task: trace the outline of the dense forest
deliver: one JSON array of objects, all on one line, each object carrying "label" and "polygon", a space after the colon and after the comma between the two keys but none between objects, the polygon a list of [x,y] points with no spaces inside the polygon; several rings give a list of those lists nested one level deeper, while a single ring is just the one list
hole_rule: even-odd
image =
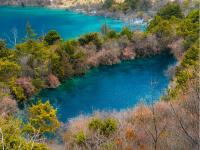
[{"label": "dense forest", "polygon": [[[119,33],[109,28],[106,24],[102,26],[101,33],[91,33],[83,35],[76,39],[64,41],[55,30],[49,31],[46,35],[38,37],[28,22],[26,26],[26,36],[21,44],[17,44],[12,48],[7,47],[6,41],[0,39],[0,145],[0,149],[7,150],[14,149],[32,149],[36,150],[51,149],[58,149],[59,145],[53,140],[47,139],[48,135],[52,135],[60,137],[62,145],[66,149],[94,149],[110,150],[125,149],[129,150],[138,149],[199,149],[199,86],[198,88],[199,68],[199,9],[194,9],[185,14],[179,4],[175,2],[171,2],[161,8],[150,22],[145,32],[137,31],[132,31],[125,26]],[[170,75],[172,79],[169,87],[166,93],[157,103],[149,105],[141,104],[134,108],[122,112],[112,113],[106,113],[100,112],[88,117],[84,116],[71,120],[66,125],[58,121],[56,114],[56,110],[49,102],[43,103],[39,99],[36,103],[30,99],[44,88],[57,88],[62,82],[62,81],[74,76],[80,76],[86,73],[89,69],[103,65],[110,65],[118,63],[124,60],[130,60],[143,57],[148,57],[165,52],[172,53],[178,61],[176,67],[169,70]]]}]

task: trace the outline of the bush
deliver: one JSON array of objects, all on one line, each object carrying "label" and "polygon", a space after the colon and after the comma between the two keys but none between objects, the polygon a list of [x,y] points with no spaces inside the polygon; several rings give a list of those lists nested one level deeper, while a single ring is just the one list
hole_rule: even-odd
[{"label": "bush", "polygon": [[184,86],[191,76],[188,71],[184,70],[180,71],[179,71],[176,76],[177,78],[177,82],[180,86]]},{"label": "bush", "polygon": [[105,0],[104,5],[103,3],[103,8],[109,9],[110,8],[111,8],[115,1],[113,0]]},{"label": "bush", "polygon": [[197,46],[195,45],[193,45],[186,53],[181,63],[182,66],[185,67],[189,66],[190,65],[195,65],[196,64],[198,59],[199,59],[199,51],[200,51],[198,47],[198,44]]},{"label": "bush", "polygon": [[0,99],[0,115],[4,115],[2,114],[7,115],[8,115],[16,113],[18,110],[16,101],[8,97],[3,97],[1,101]]},{"label": "bush", "polygon": [[101,120],[98,118],[94,118],[90,121],[89,125],[89,129],[92,130],[99,130],[101,128],[102,124],[102,120]]},{"label": "bush", "polygon": [[146,10],[150,8],[152,5],[151,1],[149,0],[125,0],[125,2],[124,2],[126,5],[127,6],[131,9],[134,10],[138,9],[142,10]]},{"label": "bush", "polygon": [[33,86],[37,89],[36,90],[44,89],[43,88],[45,87],[45,83],[42,79],[38,78],[34,79],[32,81]]},{"label": "bush", "polygon": [[44,39],[45,43],[46,41],[48,45],[51,45],[55,43],[55,42],[60,40],[61,38],[57,31],[53,30],[52,30],[48,32]]},{"label": "bush", "polygon": [[33,95],[34,93],[34,87],[33,86],[30,78],[22,77],[20,79],[19,77],[16,81],[16,85],[17,85],[23,88],[24,91],[27,97],[29,97]]},{"label": "bush", "polygon": [[175,16],[177,18],[183,18],[184,15],[183,14],[181,8],[179,4],[175,2],[171,3],[169,3],[163,7],[159,10],[158,15],[165,19],[169,19],[173,16]]},{"label": "bush", "polygon": [[18,73],[19,74],[21,68],[17,63],[5,60],[5,61],[0,59],[0,81],[4,81],[4,82],[9,80],[10,78],[15,77],[13,78],[17,77]]},{"label": "bush", "polygon": [[89,33],[91,34],[87,34],[79,38],[78,42],[79,40],[79,42],[82,46],[86,45],[90,43],[94,43],[92,44],[96,45],[97,49],[100,49],[102,45],[102,41],[100,37],[99,33]]},{"label": "bush", "polygon": [[35,105],[34,105],[29,108],[28,109],[28,117],[27,115],[28,122],[26,126],[25,131],[26,131],[32,134],[33,133],[37,133],[37,132],[41,135],[45,133],[53,133],[60,127],[60,123],[57,118],[56,113],[56,108],[55,110],[48,101],[44,103],[40,102],[42,101],[40,99],[39,102]]},{"label": "bush", "polygon": [[20,102],[24,102],[26,100],[26,96],[24,94],[24,89],[22,87],[14,85],[12,85],[11,88],[11,90],[16,99],[20,101]]},{"label": "bush", "polygon": [[4,136],[2,141],[5,143],[0,142],[0,148],[2,148],[4,143],[4,149],[7,150],[14,150],[21,149],[26,150],[30,149],[39,150],[49,150],[49,149],[46,144],[34,142],[24,138],[22,135],[23,135],[23,133],[22,128],[21,130],[22,125],[21,121],[12,117],[7,117],[3,118],[0,114],[0,137]]},{"label": "bush", "polygon": [[107,118],[102,120],[98,118],[93,118],[89,124],[89,129],[92,130],[97,131],[104,135],[104,136],[108,136],[114,133],[117,129],[117,124],[116,120],[115,120],[112,118]]},{"label": "bush", "polygon": [[0,51],[3,50],[7,49],[6,42],[4,40],[0,39]]},{"label": "bush", "polygon": [[127,36],[127,37],[130,41],[132,37],[132,32],[131,31],[128,27],[124,27],[120,33],[121,36]]},{"label": "bush", "polygon": [[66,41],[63,45],[63,48],[66,53],[70,55],[73,55],[77,49],[78,45],[78,42],[74,40],[68,40],[70,41]]},{"label": "bush", "polygon": [[84,133],[82,132],[84,131],[82,131],[78,132],[75,136],[75,140],[77,144],[85,144],[86,140],[86,137]]},{"label": "bush", "polygon": [[116,120],[115,120],[111,118],[106,118],[108,119],[105,119],[101,127],[101,131],[104,135],[108,136],[114,133],[117,129],[117,124]]},{"label": "bush", "polygon": [[106,37],[110,39],[114,38],[118,38],[118,35],[116,31],[114,30],[109,30],[111,31],[107,32]]}]

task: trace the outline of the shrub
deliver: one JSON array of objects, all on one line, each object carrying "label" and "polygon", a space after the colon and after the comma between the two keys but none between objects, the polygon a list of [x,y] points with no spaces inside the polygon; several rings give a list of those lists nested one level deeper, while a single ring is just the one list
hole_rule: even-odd
[{"label": "shrub", "polygon": [[103,8],[109,9],[110,8],[111,8],[115,1],[113,0],[105,0],[104,5],[103,3]]},{"label": "shrub", "polygon": [[16,113],[17,111],[18,110],[16,101],[8,97],[4,97],[1,101],[0,99],[0,114],[2,114],[7,115]]},{"label": "shrub", "polygon": [[132,37],[132,32],[131,31],[128,27],[124,27],[120,33],[121,36],[125,36],[123,35],[127,36],[127,37],[130,41]]},{"label": "shrub", "polygon": [[33,79],[32,82],[32,83],[36,89],[37,90],[39,90],[45,87],[45,84],[43,80],[39,78],[35,78],[37,79]]},{"label": "shrub", "polygon": [[3,50],[7,49],[7,46],[5,41],[1,39],[0,40],[0,51]]},{"label": "shrub", "polygon": [[56,131],[60,126],[60,123],[57,118],[56,114],[56,110],[50,105],[49,101],[42,103],[40,99],[39,102],[35,105],[34,105],[29,108],[28,109],[28,117],[27,115],[28,122],[26,126],[25,131],[32,133],[37,133],[37,132],[41,134],[48,133],[52,133]]},{"label": "shrub", "polygon": [[24,91],[27,97],[29,97],[33,95],[34,93],[34,88],[32,84],[32,82],[30,78],[22,77],[20,79],[19,77],[16,81],[16,85],[17,85],[23,88]]},{"label": "shrub", "polygon": [[21,68],[17,63],[5,60],[5,61],[0,59],[0,81],[7,81],[12,77],[17,77],[17,76],[19,73]]},{"label": "shrub", "polygon": [[20,101],[20,102],[24,102],[26,100],[26,96],[24,94],[24,89],[22,87],[14,85],[12,85],[11,88],[11,90],[16,99]]},{"label": "shrub", "polygon": [[90,43],[94,43],[92,44],[96,45],[97,49],[100,49],[102,45],[102,41],[100,37],[99,33],[89,33],[91,34],[87,34],[83,36],[78,39],[79,43],[83,46],[89,44]]},{"label": "shrub", "polygon": [[48,45],[51,45],[55,43],[55,42],[60,40],[61,38],[57,31],[53,30],[52,30],[48,32],[44,39],[45,43],[46,41]]},{"label": "shrub", "polygon": [[102,124],[102,120],[101,120],[98,118],[94,118],[90,121],[89,125],[89,129],[92,130],[99,130],[101,128]]},{"label": "shrub", "polygon": [[177,18],[183,18],[183,14],[181,8],[179,4],[175,2],[171,3],[169,3],[167,4],[159,10],[158,15],[165,19],[169,19],[173,16],[175,16]]},{"label": "shrub", "polygon": [[70,55],[73,55],[77,49],[78,43],[77,41],[73,40],[68,40],[70,41],[66,41],[63,45],[63,48],[66,53]]},{"label": "shrub", "polygon": [[86,140],[86,137],[84,133],[82,132],[84,131],[82,131],[78,132],[75,136],[75,140],[77,144],[85,144]]},{"label": "shrub", "polygon": [[89,129],[92,130],[97,131],[106,136],[108,136],[114,133],[117,129],[117,123],[115,119],[111,118],[107,118],[102,120],[98,118],[93,118],[89,124]]},{"label": "shrub", "polygon": [[105,119],[100,129],[103,134],[107,136],[108,136],[114,133],[117,129],[117,124],[116,120],[115,120],[111,118],[106,118],[108,119]]},{"label": "shrub", "polygon": [[199,59],[199,54],[200,50],[198,46],[198,41],[197,44],[192,46],[189,50],[188,49],[181,63],[182,66],[185,67],[192,65],[195,65],[196,64],[198,59]]},{"label": "shrub", "polygon": [[145,10],[149,9],[152,5],[151,1],[147,0],[125,0],[125,2],[124,2],[130,9],[134,10],[138,9]]},{"label": "shrub", "polygon": [[23,135],[23,133],[22,128],[21,130],[22,125],[21,121],[12,117],[5,117],[5,118],[0,115],[0,137],[4,136],[2,137],[4,138],[0,140],[3,142],[0,142],[0,148],[4,148],[6,150],[14,150],[21,149],[26,150],[30,149],[39,150],[49,150],[49,149],[46,144],[36,142],[36,141],[34,142],[24,138],[22,135]]},{"label": "shrub", "polygon": [[111,31],[107,32],[106,37],[111,39],[114,38],[118,38],[118,35],[116,31],[114,30],[109,30]]},{"label": "shrub", "polygon": [[191,76],[188,71],[184,70],[182,70],[178,72],[176,76],[177,78],[177,82],[180,86],[184,86],[185,84]]}]

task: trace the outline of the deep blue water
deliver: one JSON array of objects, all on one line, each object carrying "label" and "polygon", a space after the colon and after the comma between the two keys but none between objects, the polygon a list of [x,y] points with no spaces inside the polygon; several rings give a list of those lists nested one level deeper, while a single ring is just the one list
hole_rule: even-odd
[{"label": "deep blue water", "polygon": [[168,86],[169,80],[165,73],[168,67],[175,62],[172,56],[167,54],[163,54],[149,58],[138,59],[136,60],[123,62],[119,64],[111,66],[105,66],[93,69],[81,77],[76,77],[70,80],[66,80],[61,86],[56,89],[48,89],[44,90],[40,93],[38,97],[42,98],[45,102],[48,98],[52,104],[58,109],[58,115],[59,119],[65,122],[70,118],[78,116],[80,114],[89,114],[96,110],[105,111],[119,110],[132,107],[142,100],[158,100]]},{"label": "deep blue water", "polygon": [[[32,26],[35,31],[38,35],[42,35],[52,29],[54,29],[58,31],[62,37],[63,39],[67,39],[77,37],[84,33],[100,31],[101,27],[105,22],[105,18],[102,16],[90,16],[70,11],[67,11],[63,9],[53,9],[38,7],[26,7],[24,8],[20,7],[0,6],[0,38],[8,39],[7,40],[10,46],[11,45],[12,45],[8,37],[13,41],[13,37],[11,31],[12,33],[13,29],[17,29],[18,35],[18,42],[19,42],[24,38],[25,34],[25,27],[27,22],[29,22]],[[110,28],[114,29],[117,31],[121,30],[121,28],[126,25],[121,21],[109,18],[107,18],[106,21]],[[144,30],[146,26],[142,26],[138,29]]]},{"label": "deep blue water", "polygon": [[[148,100],[152,99],[157,100],[163,93],[168,85],[169,80],[165,73],[169,65],[174,63],[173,57],[167,54],[131,61],[122,62],[121,64],[110,66],[106,66],[93,69],[81,77],[77,77],[65,81],[61,86],[56,89],[47,89],[38,94],[44,101],[48,99],[58,110],[58,116],[61,121],[65,122],[70,118],[78,116],[80,114],[89,114],[96,110],[105,111],[119,110],[132,107],[136,105],[142,99]],[[28,7],[24,8],[18,7],[0,7],[0,38],[4,38],[8,40],[8,44],[12,45],[8,39],[13,40],[11,32],[13,28],[17,29],[19,43],[25,36],[25,26],[28,21],[37,33],[41,35],[52,29],[57,30],[61,35],[63,39],[67,39],[77,37],[82,34],[95,31],[100,31],[101,26],[105,23],[105,18],[100,16],[90,16],[60,9],[52,9],[36,7]],[[106,21],[109,26],[117,31],[119,31],[125,24],[118,20],[107,18]],[[140,26],[139,30],[145,30],[145,26]],[[154,82],[153,86],[150,82]]]}]

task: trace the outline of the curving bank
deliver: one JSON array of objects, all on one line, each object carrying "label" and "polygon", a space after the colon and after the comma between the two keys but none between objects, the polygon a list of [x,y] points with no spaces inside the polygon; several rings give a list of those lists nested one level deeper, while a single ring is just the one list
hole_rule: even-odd
[{"label": "curving bank", "polygon": [[[27,24],[25,42],[18,44],[12,50],[7,47],[4,41],[0,41],[0,114],[0,133],[2,141],[0,147],[8,149],[48,149],[51,147],[56,150],[59,146],[56,142],[45,141],[43,137],[48,134],[54,134],[61,135],[63,138],[61,147],[68,149],[164,149],[199,149],[198,126],[199,108],[197,108],[199,99],[197,84],[198,80],[199,39],[198,35],[199,31],[199,10],[192,10],[185,16],[177,3],[168,3],[165,7],[161,8],[149,25],[146,32],[133,32],[126,28],[118,33],[108,28],[106,25],[102,27],[102,34],[96,33],[92,33],[84,35],[77,39],[63,41],[56,31],[50,31],[44,36],[37,38],[35,33],[29,24]],[[70,121],[67,125],[67,129],[64,134],[56,115],[56,111],[47,100],[44,104],[39,100],[36,104],[28,105],[23,105],[31,102],[27,100],[36,93],[45,88],[54,88],[58,86],[62,80],[74,76],[78,76],[82,75],[91,68],[103,65],[112,65],[118,63],[122,60],[128,60],[155,55],[166,51],[171,53],[179,60],[176,69],[171,69],[171,75],[173,80],[166,95],[163,100],[170,102],[159,102],[148,106],[142,105],[126,111],[117,113],[101,113],[88,117],[84,116]],[[23,123],[19,122],[20,115],[16,116],[18,111],[18,106],[24,106],[24,113]]]}]

